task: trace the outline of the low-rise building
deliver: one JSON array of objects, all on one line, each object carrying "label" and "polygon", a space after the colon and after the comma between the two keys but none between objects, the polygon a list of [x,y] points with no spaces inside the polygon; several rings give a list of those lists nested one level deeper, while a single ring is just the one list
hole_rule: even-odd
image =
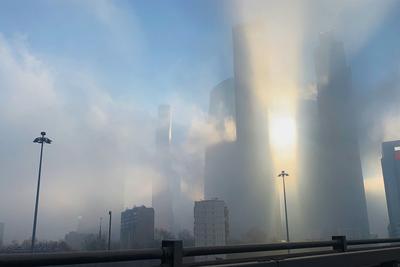
[{"label": "low-rise building", "polygon": [[[194,207],[194,226],[195,246],[215,246],[226,245],[229,235],[229,216],[228,209],[224,201],[216,199],[196,201]],[[216,257],[207,256],[207,259],[211,259]]]},{"label": "low-rise building", "polygon": [[154,209],[143,206],[137,207],[131,209],[127,209],[121,213],[121,225],[120,234],[121,244],[121,248],[125,249],[132,248],[143,248],[152,246],[154,242]]}]

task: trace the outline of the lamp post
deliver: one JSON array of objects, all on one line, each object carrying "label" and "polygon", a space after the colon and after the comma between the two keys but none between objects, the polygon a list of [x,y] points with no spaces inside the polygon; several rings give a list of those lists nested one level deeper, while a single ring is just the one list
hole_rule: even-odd
[{"label": "lamp post", "polygon": [[100,241],[102,237],[102,219],[104,218],[100,217],[99,220],[99,236],[98,237]]},{"label": "lamp post", "polygon": [[108,250],[111,250],[111,225],[112,215],[112,211],[109,211],[109,222],[108,237]]},{"label": "lamp post", "polygon": [[287,242],[289,242],[290,241],[289,234],[288,218],[287,211],[286,192],[285,185],[285,176],[289,176],[289,174],[284,171],[280,171],[282,172],[278,175],[278,177],[282,177],[283,184],[284,202],[285,212],[286,230]]},{"label": "lamp post", "polygon": [[38,207],[39,197],[40,187],[41,173],[42,161],[43,149],[44,143],[49,144],[51,144],[52,140],[48,139],[50,138],[45,137],[46,133],[45,131],[41,132],[41,137],[39,137],[35,138],[33,142],[36,143],[40,143],[41,145],[40,154],[40,158],[38,175],[38,179],[36,197],[35,208],[34,215],[33,228],[32,235],[31,250],[33,253],[34,249],[36,233],[37,219]]}]

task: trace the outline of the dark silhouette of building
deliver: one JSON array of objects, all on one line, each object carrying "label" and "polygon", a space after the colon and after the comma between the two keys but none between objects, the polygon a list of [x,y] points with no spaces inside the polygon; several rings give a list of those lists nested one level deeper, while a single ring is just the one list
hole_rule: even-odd
[{"label": "dark silhouette of building", "polygon": [[0,247],[4,246],[3,245],[4,237],[4,228],[5,228],[4,226],[5,224],[1,222],[0,223]]},{"label": "dark silhouette of building", "polygon": [[131,209],[127,209],[121,213],[121,226],[120,231],[121,248],[127,249],[128,248],[136,248],[151,247],[154,242],[154,208],[148,208],[144,206],[139,207],[135,207]]},{"label": "dark silhouette of building", "polygon": [[390,237],[400,237],[400,140],[396,141],[384,142],[382,145],[382,157],[381,161],[385,187],[386,198],[389,218],[389,222],[388,231]]},{"label": "dark silhouette of building", "polygon": [[344,49],[341,42],[336,41],[332,33],[326,33],[320,35],[320,43],[316,50],[315,57],[315,63],[318,92],[317,96],[319,133],[319,145],[317,166],[318,172],[312,190],[308,193],[314,197],[314,202],[319,204],[308,215],[315,219],[314,224],[321,232],[320,236],[324,238],[333,235],[345,235],[350,238],[364,238],[369,237],[369,227],[358,140],[357,125],[358,121],[356,108],[354,104],[355,98],[351,82],[351,71],[346,61]]}]

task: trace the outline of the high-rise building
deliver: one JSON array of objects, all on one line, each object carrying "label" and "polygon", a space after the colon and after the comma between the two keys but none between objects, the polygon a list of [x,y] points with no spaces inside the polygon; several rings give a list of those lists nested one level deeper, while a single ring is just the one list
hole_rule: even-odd
[{"label": "high-rise building", "polygon": [[[221,140],[220,142],[211,145],[206,148],[205,159],[204,184],[204,195],[206,199],[212,199],[217,198],[225,200],[228,206],[232,207],[236,207],[241,200],[237,198],[241,191],[241,187],[237,185],[240,177],[236,168],[237,156],[237,146],[235,140]],[[222,136],[228,133],[226,131],[234,131],[233,136],[235,135],[235,96],[234,79],[230,78],[221,82],[210,91],[209,114],[209,119],[218,133]],[[234,225],[241,224],[239,211],[233,210],[233,218],[236,219]],[[234,129],[227,129],[227,123],[231,123]]]},{"label": "high-rise building", "polygon": [[209,106],[209,113],[210,119],[217,124],[217,130],[224,130],[225,125],[224,125],[227,120],[235,120],[235,87],[233,78],[229,78],[221,82],[215,87],[214,87],[210,93]]},{"label": "high-rise building", "polygon": [[156,135],[156,154],[158,169],[160,176],[157,180],[153,180],[152,205],[156,213],[155,222],[156,228],[163,229],[172,232],[176,232],[177,228],[175,220],[175,215],[180,196],[180,184],[179,177],[173,168],[171,149],[172,130],[171,123],[171,109],[169,105],[160,105],[158,111],[158,125]]},{"label": "high-rise building", "polygon": [[[317,100],[308,98],[303,98],[298,101],[297,116],[297,146],[298,152],[297,165],[298,169],[297,176],[298,181],[297,185],[299,200],[297,204],[298,210],[293,211],[294,204],[291,205],[290,219],[293,230],[290,235],[295,239],[299,239],[315,240],[322,239],[322,232],[320,228],[323,224],[319,221],[318,210],[321,204],[317,199],[316,194],[320,193],[317,186],[322,178],[318,176],[319,171],[318,156],[318,152],[320,147],[319,140]],[[297,221],[293,223],[293,213],[297,211]]]},{"label": "high-rise building", "polygon": [[315,166],[320,167],[314,190],[309,194],[315,196],[315,200],[318,204],[316,210],[308,215],[319,219],[318,227],[321,231],[323,237],[334,235],[345,235],[350,238],[364,238],[369,236],[369,228],[365,195],[358,140],[357,125],[358,121],[356,108],[354,103],[355,98],[351,82],[351,72],[346,60],[343,44],[335,40],[332,32],[320,35],[320,42],[315,55],[315,64],[318,90],[317,99],[318,110],[319,140],[318,162]]},{"label": "high-rise building", "polygon": [[3,245],[4,237],[4,223],[1,222],[0,225],[0,247],[4,246]]},{"label": "high-rise building", "polygon": [[169,151],[170,149],[172,135],[171,118],[171,109],[169,105],[160,105],[158,111],[158,126],[156,136],[156,142],[157,148],[158,150],[162,150]]},{"label": "high-rise building", "polygon": [[264,29],[261,25],[242,25],[233,29],[233,36],[235,91],[235,113],[238,160],[236,165],[238,170],[237,174],[242,178],[236,183],[240,190],[240,202],[232,207],[232,231],[242,237],[251,232],[258,232],[265,236],[265,241],[280,240],[282,236],[282,226],[280,218],[279,201],[276,183],[276,177],[273,173],[269,142],[268,119],[268,105],[267,97],[271,89],[268,85],[269,68],[268,63],[268,47]]},{"label": "high-rise building", "polygon": [[216,199],[208,200],[196,201],[194,207],[194,228],[195,246],[213,246],[226,245],[229,237],[229,218],[228,209],[224,201]]},{"label": "high-rise building", "polygon": [[385,187],[386,198],[389,218],[389,222],[388,231],[390,237],[400,237],[400,140],[396,141],[384,142],[382,145],[382,157],[381,161]]},{"label": "high-rise building", "polygon": [[153,245],[154,239],[154,208],[148,208],[144,206],[136,207],[131,209],[127,209],[121,213],[121,222],[120,233],[121,247],[125,249],[130,248],[138,248],[149,247]]}]

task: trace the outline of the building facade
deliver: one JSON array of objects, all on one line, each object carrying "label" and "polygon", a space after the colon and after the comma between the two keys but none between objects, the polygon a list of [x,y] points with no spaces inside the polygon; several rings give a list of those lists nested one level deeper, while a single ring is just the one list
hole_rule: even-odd
[{"label": "building facade", "polygon": [[389,220],[388,232],[390,237],[400,237],[400,140],[396,141],[384,142],[382,145],[382,157],[381,161],[384,180],[385,189]]},{"label": "building facade", "polygon": [[154,220],[154,208],[148,208],[144,206],[136,207],[131,209],[127,209],[121,213],[121,221],[120,234],[121,248],[125,249],[134,248],[140,248],[151,247],[154,242],[154,229],[155,225]]},{"label": "building facade", "polygon": [[229,214],[227,206],[223,200],[214,199],[212,200],[204,200],[195,202],[194,211],[194,226],[195,246],[209,246],[226,245],[229,237]]},{"label": "building facade", "polygon": [[226,245],[229,237],[229,215],[227,206],[223,200],[214,199],[212,200],[208,200],[196,201],[194,207],[194,228],[195,246],[211,246]]}]

